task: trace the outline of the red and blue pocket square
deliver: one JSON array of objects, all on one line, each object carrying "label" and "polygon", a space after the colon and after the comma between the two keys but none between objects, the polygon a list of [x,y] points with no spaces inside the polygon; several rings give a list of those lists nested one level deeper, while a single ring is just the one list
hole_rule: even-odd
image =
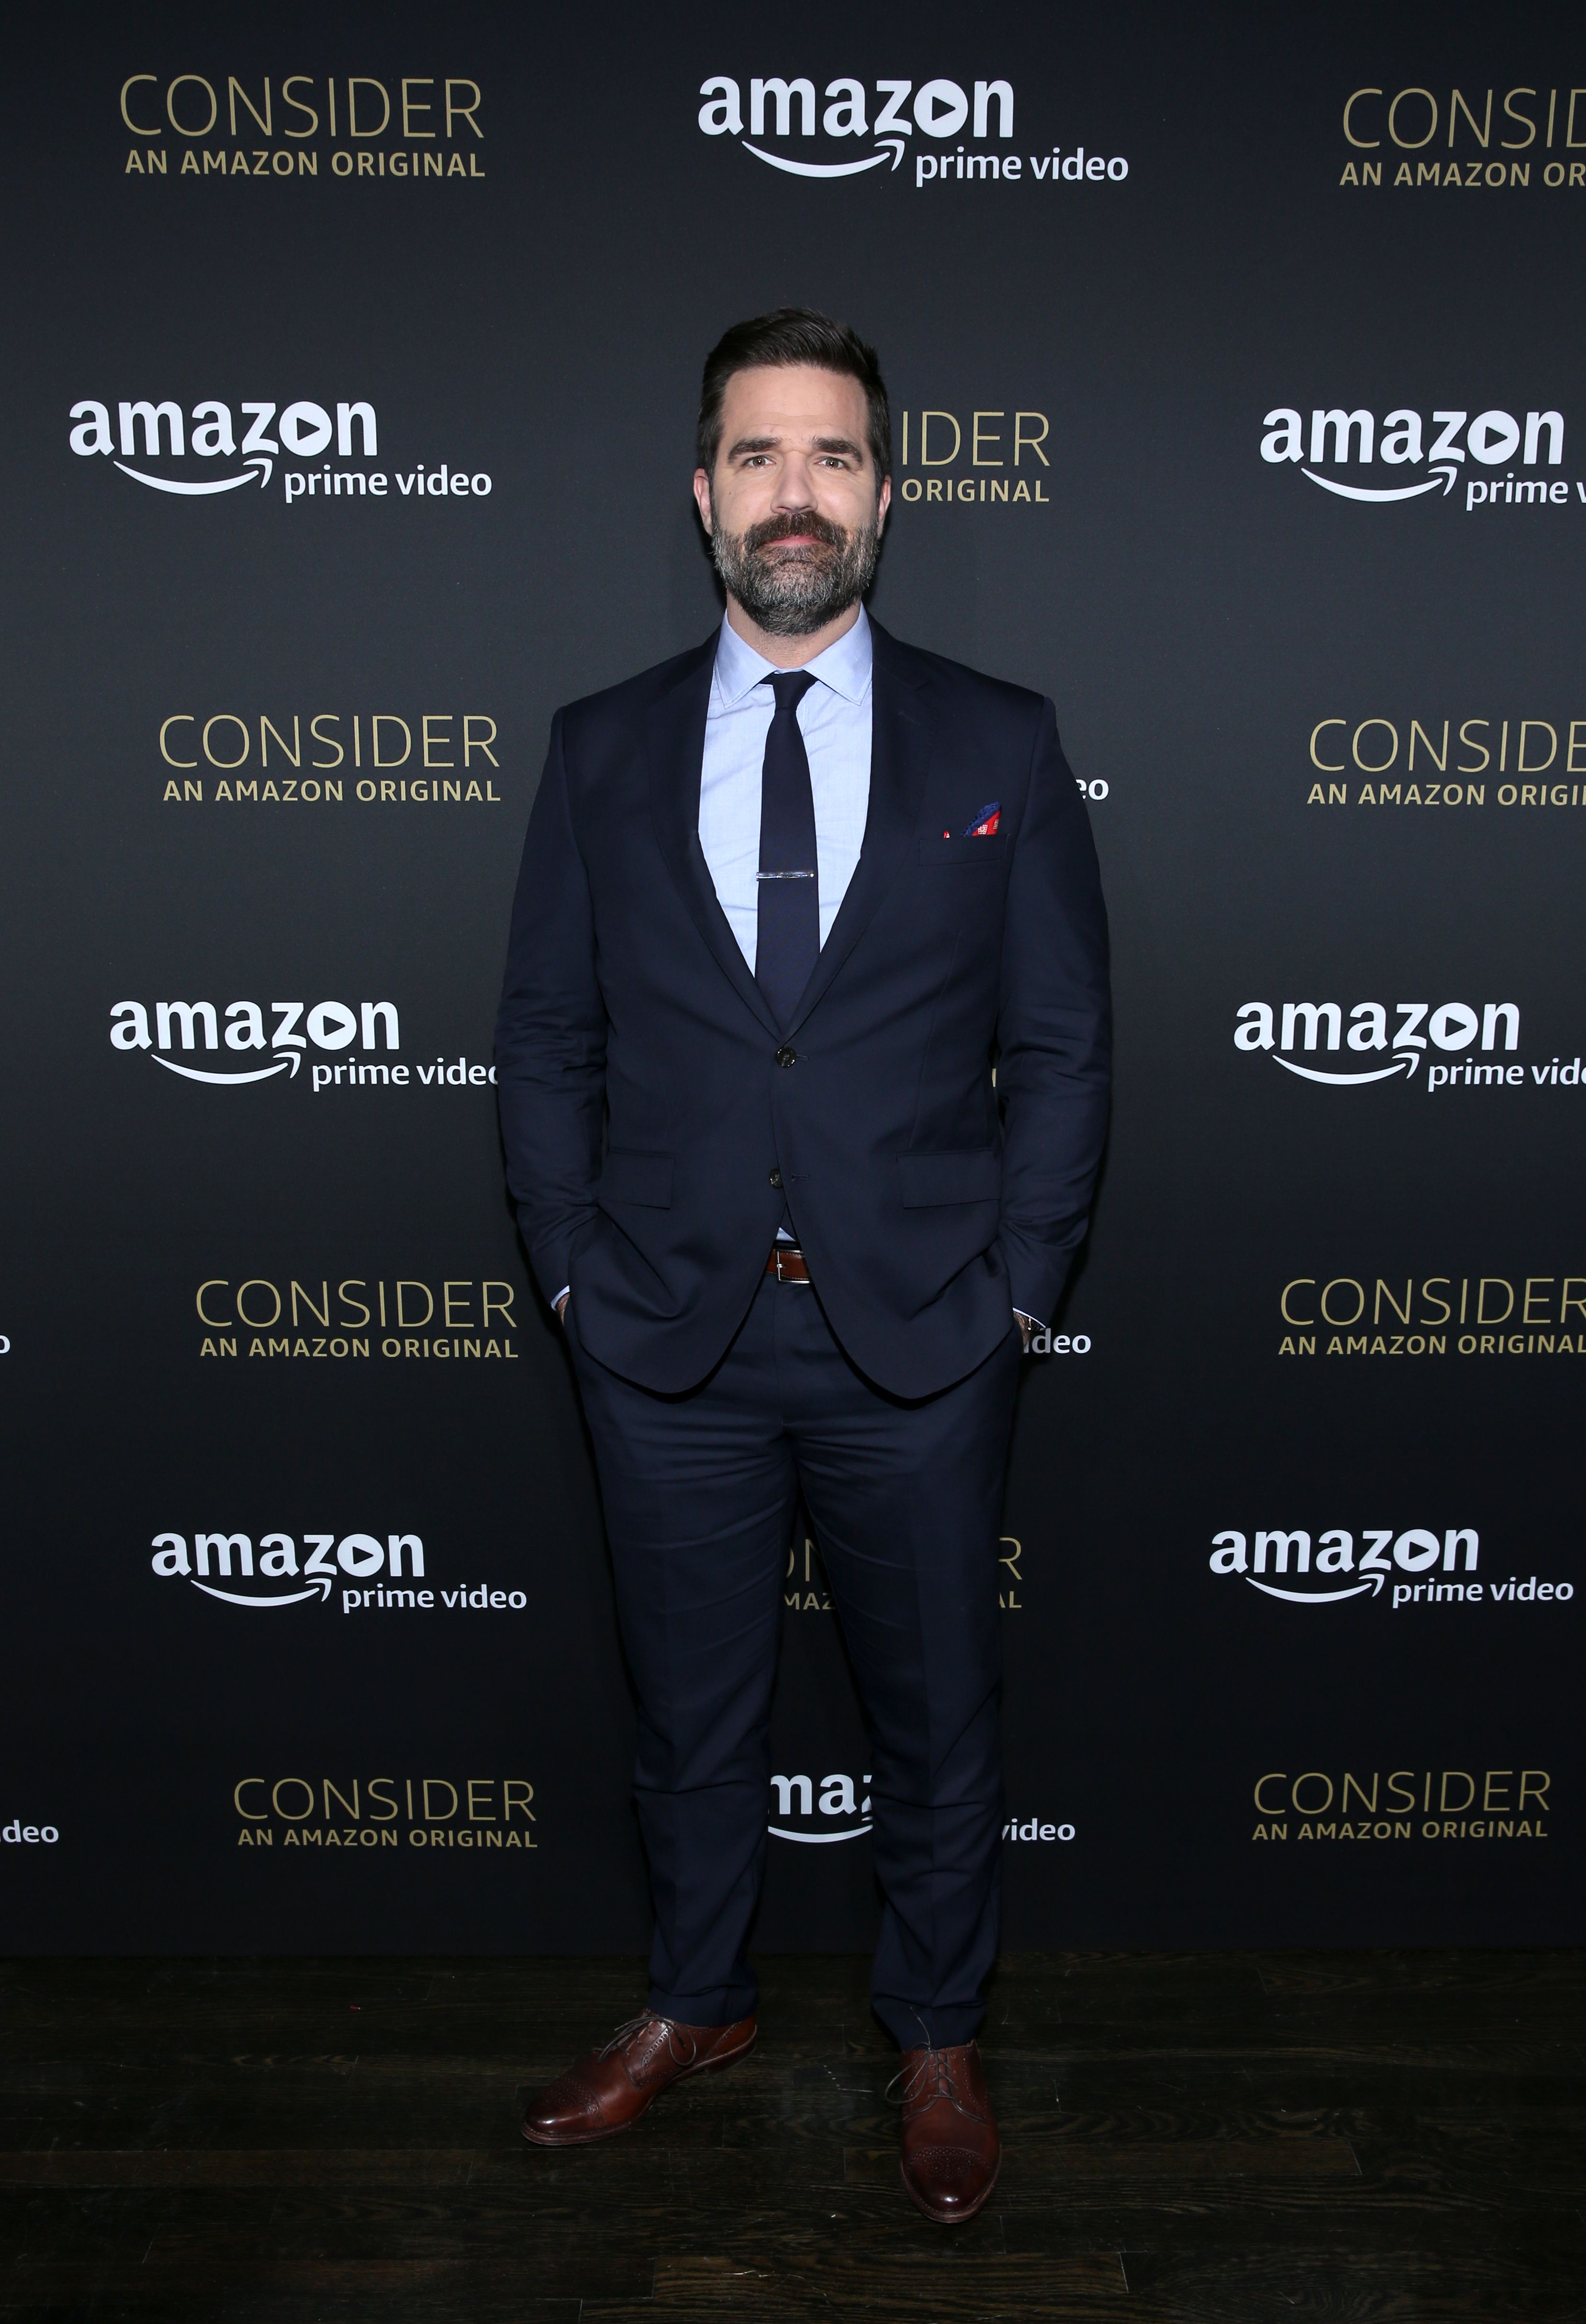
[{"label": "red and blue pocket square", "polygon": [[991,837],[998,835],[1000,823],[1000,802],[991,802],[982,807],[962,835],[965,837]]}]

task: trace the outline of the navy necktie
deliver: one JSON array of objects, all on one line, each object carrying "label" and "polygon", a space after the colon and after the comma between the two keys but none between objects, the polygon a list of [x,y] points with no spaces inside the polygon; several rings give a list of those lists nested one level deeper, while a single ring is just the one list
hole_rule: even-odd
[{"label": "navy necktie", "polygon": [[777,672],[762,682],[770,686],[777,707],[767,736],[763,763],[758,885],[756,979],[779,1024],[787,1025],[816,964],[820,946],[816,833],[809,763],[798,717],[798,704],[816,680],[807,671]]}]

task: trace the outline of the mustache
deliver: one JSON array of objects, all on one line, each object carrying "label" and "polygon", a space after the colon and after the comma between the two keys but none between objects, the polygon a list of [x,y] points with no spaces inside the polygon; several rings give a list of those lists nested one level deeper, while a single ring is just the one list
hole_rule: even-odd
[{"label": "mustache", "polygon": [[741,545],[743,556],[752,556],[779,540],[805,537],[840,551],[847,548],[850,537],[844,529],[812,509],[802,511],[785,511],[745,530]]},{"label": "mustache", "polygon": [[[850,531],[811,508],[783,511],[747,528],[741,537],[719,530],[712,536],[712,552],[717,573],[727,592],[772,636],[806,636],[862,598],[874,574],[879,529],[873,525]],[[783,557],[772,554],[779,542],[802,541]]]}]

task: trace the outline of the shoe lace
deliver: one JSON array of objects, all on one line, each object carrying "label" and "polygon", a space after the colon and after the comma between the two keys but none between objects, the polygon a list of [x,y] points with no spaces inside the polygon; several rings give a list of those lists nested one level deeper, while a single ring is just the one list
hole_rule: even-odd
[{"label": "shoe lace", "polygon": [[954,2097],[949,2069],[944,2055],[928,2043],[914,2066],[901,2068],[886,2087],[886,2102],[906,2108],[928,2098]]},{"label": "shoe lace", "polygon": [[686,2051],[678,2046],[682,2031],[675,2023],[659,2017],[654,2012],[645,2011],[620,2025],[596,2054],[602,2061],[624,2049],[648,2029],[658,2026],[665,2029],[667,2048],[673,2063],[686,2065],[692,2061],[696,2046],[689,2036]]}]

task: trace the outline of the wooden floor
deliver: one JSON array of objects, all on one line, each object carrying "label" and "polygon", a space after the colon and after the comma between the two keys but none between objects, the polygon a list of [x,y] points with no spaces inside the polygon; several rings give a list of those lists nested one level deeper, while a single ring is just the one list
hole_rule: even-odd
[{"label": "wooden floor", "polygon": [[1000,2186],[981,2218],[957,2232],[931,2227],[903,2199],[886,2087],[896,2060],[866,2009],[866,1963],[841,1957],[764,1961],[761,2045],[738,2068],[685,2085],[611,2144],[556,2156],[517,2140],[517,2099],[631,2012],[643,1988],[636,1962],[530,1960],[16,1961],[0,1965],[0,2318],[230,2324],[829,2324],[1048,2318],[1122,2324],[1265,2324],[1270,2319],[1574,2324],[1586,2314],[1586,1954],[1024,1956],[1002,1963],[983,2046],[1008,2149]]}]

